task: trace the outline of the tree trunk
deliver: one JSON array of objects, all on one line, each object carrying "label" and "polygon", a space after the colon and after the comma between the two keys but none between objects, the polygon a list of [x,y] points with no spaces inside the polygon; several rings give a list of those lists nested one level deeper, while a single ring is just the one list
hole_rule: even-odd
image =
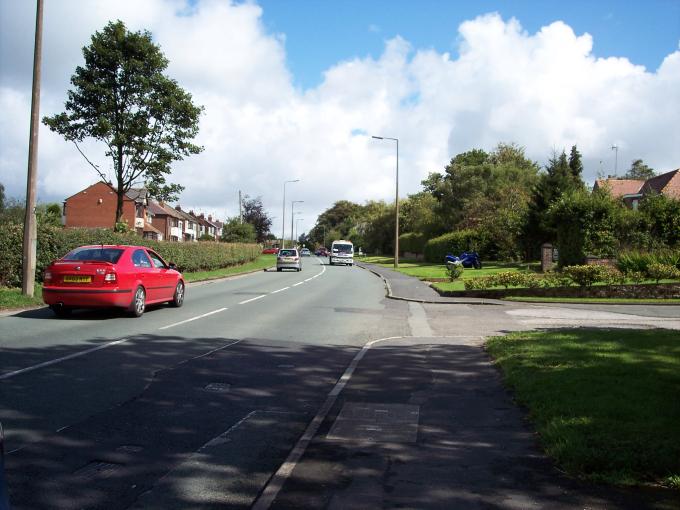
[{"label": "tree trunk", "polygon": [[115,223],[118,223],[122,221],[123,213],[123,207],[125,191],[125,188],[123,180],[123,153],[122,146],[118,145],[115,163],[117,168],[115,168],[117,176],[117,202]]}]

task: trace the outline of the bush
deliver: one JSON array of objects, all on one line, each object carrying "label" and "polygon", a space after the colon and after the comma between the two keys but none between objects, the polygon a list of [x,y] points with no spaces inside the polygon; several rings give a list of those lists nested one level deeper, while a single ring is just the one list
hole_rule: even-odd
[{"label": "bush", "polygon": [[646,273],[650,278],[656,280],[656,283],[663,279],[680,279],[680,271],[673,265],[655,263],[651,263],[647,268]]},{"label": "bush", "polygon": [[484,247],[483,236],[474,230],[462,230],[454,232],[448,233],[432,239],[426,242],[424,249],[425,261],[437,263],[443,261],[447,253],[451,253],[457,255],[464,251],[474,250],[482,253]]},{"label": "bush", "polygon": [[[173,262],[184,271],[212,270],[244,263],[255,259],[261,252],[258,244],[232,244],[213,242],[204,242],[200,243],[184,242],[179,243],[144,239],[135,234],[130,233],[126,234],[116,233],[109,229],[67,229],[39,224],[37,232],[37,248],[36,281],[42,281],[43,271],[52,261],[61,257],[78,246],[93,244],[122,244],[147,246],[155,250],[168,262]],[[11,286],[20,286],[22,277],[22,254],[23,224],[5,223],[0,225],[0,285]]]},{"label": "bush", "polygon": [[447,264],[446,271],[448,276],[451,281],[453,281],[461,277],[464,271],[463,265],[453,264]]},{"label": "bush", "polygon": [[425,245],[427,241],[425,234],[411,232],[399,235],[399,244],[400,252],[403,253],[408,252],[418,254],[424,253]]},{"label": "bush", "polygon": [[568,266],[563,268],[562,272],[570,278],[576,284],[583,287],[588,287],[597,282],[602,281],[606,274],[606,266],[594,265],[575,265],[573,266]]},{"label": "bush", "polygon": [[631,250],[622,252],[617,255],[617,266],[622,272],[627,274],[633,272],[646,273],[649,265],[653,263],[673,266],[680,269],[680,249],[659,249],[659,250],[648,252]]}]

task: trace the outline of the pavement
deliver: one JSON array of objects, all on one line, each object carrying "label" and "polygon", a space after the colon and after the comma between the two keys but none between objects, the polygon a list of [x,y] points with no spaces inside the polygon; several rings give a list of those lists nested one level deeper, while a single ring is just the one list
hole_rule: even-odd
[{"label": "pavement", "polygon": [[388,268],[382,266],[361,262],[355,262],[356,265],[373,273],[383,279],[387,290],[387,297],[394,299],[424,303],[442,303],[477,304],[501,304],[505,302],[491,299],[471,298],[443,297],[429,286],[418,279]]}]

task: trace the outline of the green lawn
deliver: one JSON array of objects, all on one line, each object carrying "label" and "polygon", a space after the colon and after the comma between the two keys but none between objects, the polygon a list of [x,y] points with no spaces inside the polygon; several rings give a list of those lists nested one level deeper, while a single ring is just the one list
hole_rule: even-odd
[{"label": "green lawn", "polygon": [[680,304],[680,299],[674,298],[667,299],[659,298],[654,299],[634,298],[579,298],[557,297],[534,297],[508,296],[500,299],[508,301],[533,302],[547,302],[570,303],[594,303],[617,304],[661,304],[665,303]]},{"label": "green lawn", "polygon": [[524,332],[488,339],[487,349],[502,368],[507,383],[513,388],[518,402],[526,406],[539,434],[544,449],[569,474],[595,481],[626,485],[661,484],[680,489],[680,358],[680,336],[676,330],[584,330],[580,329],[545,332]]},{"label": "green lawn", "polygon": [[[191,282],[214,279],[261,270],[275,266],[276,262],[276,255],[261,255],[252,262],[241,265],[211,271],[193,272],[184,273],[185,281]],[[38,284],[35,288],[35,297],[29,298],[21,294],[21,289],[17,288],[12,288],[0,287],[0,310],[24,308],[43,305],[42,297],[42,286]]]},{"label": "green lawn", "polygon": [[[407,260],[400,260],[398,271],[410,276],[418,278],[422,280],[429,280],[433,278],[447,278],[446,268],[444,264],[437,264],[419,261]],[[540,266],[536,263],[527,264],[521,263],[483,262],[483,268],[478,270],[476,269],[465,269],[462,276],[463,280],[469,278],[485,276],[504,271],[528,271],[535,272]],[[393,268],[394,259],[391,257],[364,257],[359,259],[361,261],[386,267]],[[462,280],[452,282],[440,282],[433,285],[446,290],[464,290],[464,285]]]}]

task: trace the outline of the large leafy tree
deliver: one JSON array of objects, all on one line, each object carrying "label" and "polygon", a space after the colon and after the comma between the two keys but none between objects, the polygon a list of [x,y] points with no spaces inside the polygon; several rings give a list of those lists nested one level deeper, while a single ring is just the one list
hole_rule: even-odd
[{"label": "large leafy tree", "polygon": [[423,183],[425,191],[431,193],[437,201],[435,212],[437,217],[442,220],[442,232],[465,229],[476,229],[488,238],[488,252],[483,255],[487,257],[514,258],[519,256],[518,241],[527,212],[531,191],[536,182],[539,169],[538,165],[526,157],[523,148],[513,144],[501,143],[490,153],[477,149],[459,154],[446,166],[444,174],[432,173]]},{"label": "large leafy tree", "polygon": [[[78,66],[71,80],[73,88],[69,90],[64,112],[42,119],[44,123],[73,144],[103,180],[113,182],[117,191],[116,223],[122,219],[124,194],[136,183],[145,182],[150,194],[160,199],[172,201],[183,188],[177,184],[168,184],[165,177],[170,174],[172,162],[202,151],[202,147],[192,143],[198,132],[198,121],[202,108],[193,103],[191,95],[180,87],[177,82],[164,74],[169,62],[147,31],[129,32],[122,21],[110,23],[92,36],[90,45],[83,48],[84,66]],[[90,137],[105,144],[105,155],[112,160],[113,177],[92,161],[83,151],[82,142]]]},{"label": "large leafy tree", "polygon": [[248,195],[245,195],[242,203],[243,209],[243,221],[253,226],[256,234],[256,239],[260,244],[266,240],[271,228],[272,220],[265,210],[260,196],[251,199]]}]

